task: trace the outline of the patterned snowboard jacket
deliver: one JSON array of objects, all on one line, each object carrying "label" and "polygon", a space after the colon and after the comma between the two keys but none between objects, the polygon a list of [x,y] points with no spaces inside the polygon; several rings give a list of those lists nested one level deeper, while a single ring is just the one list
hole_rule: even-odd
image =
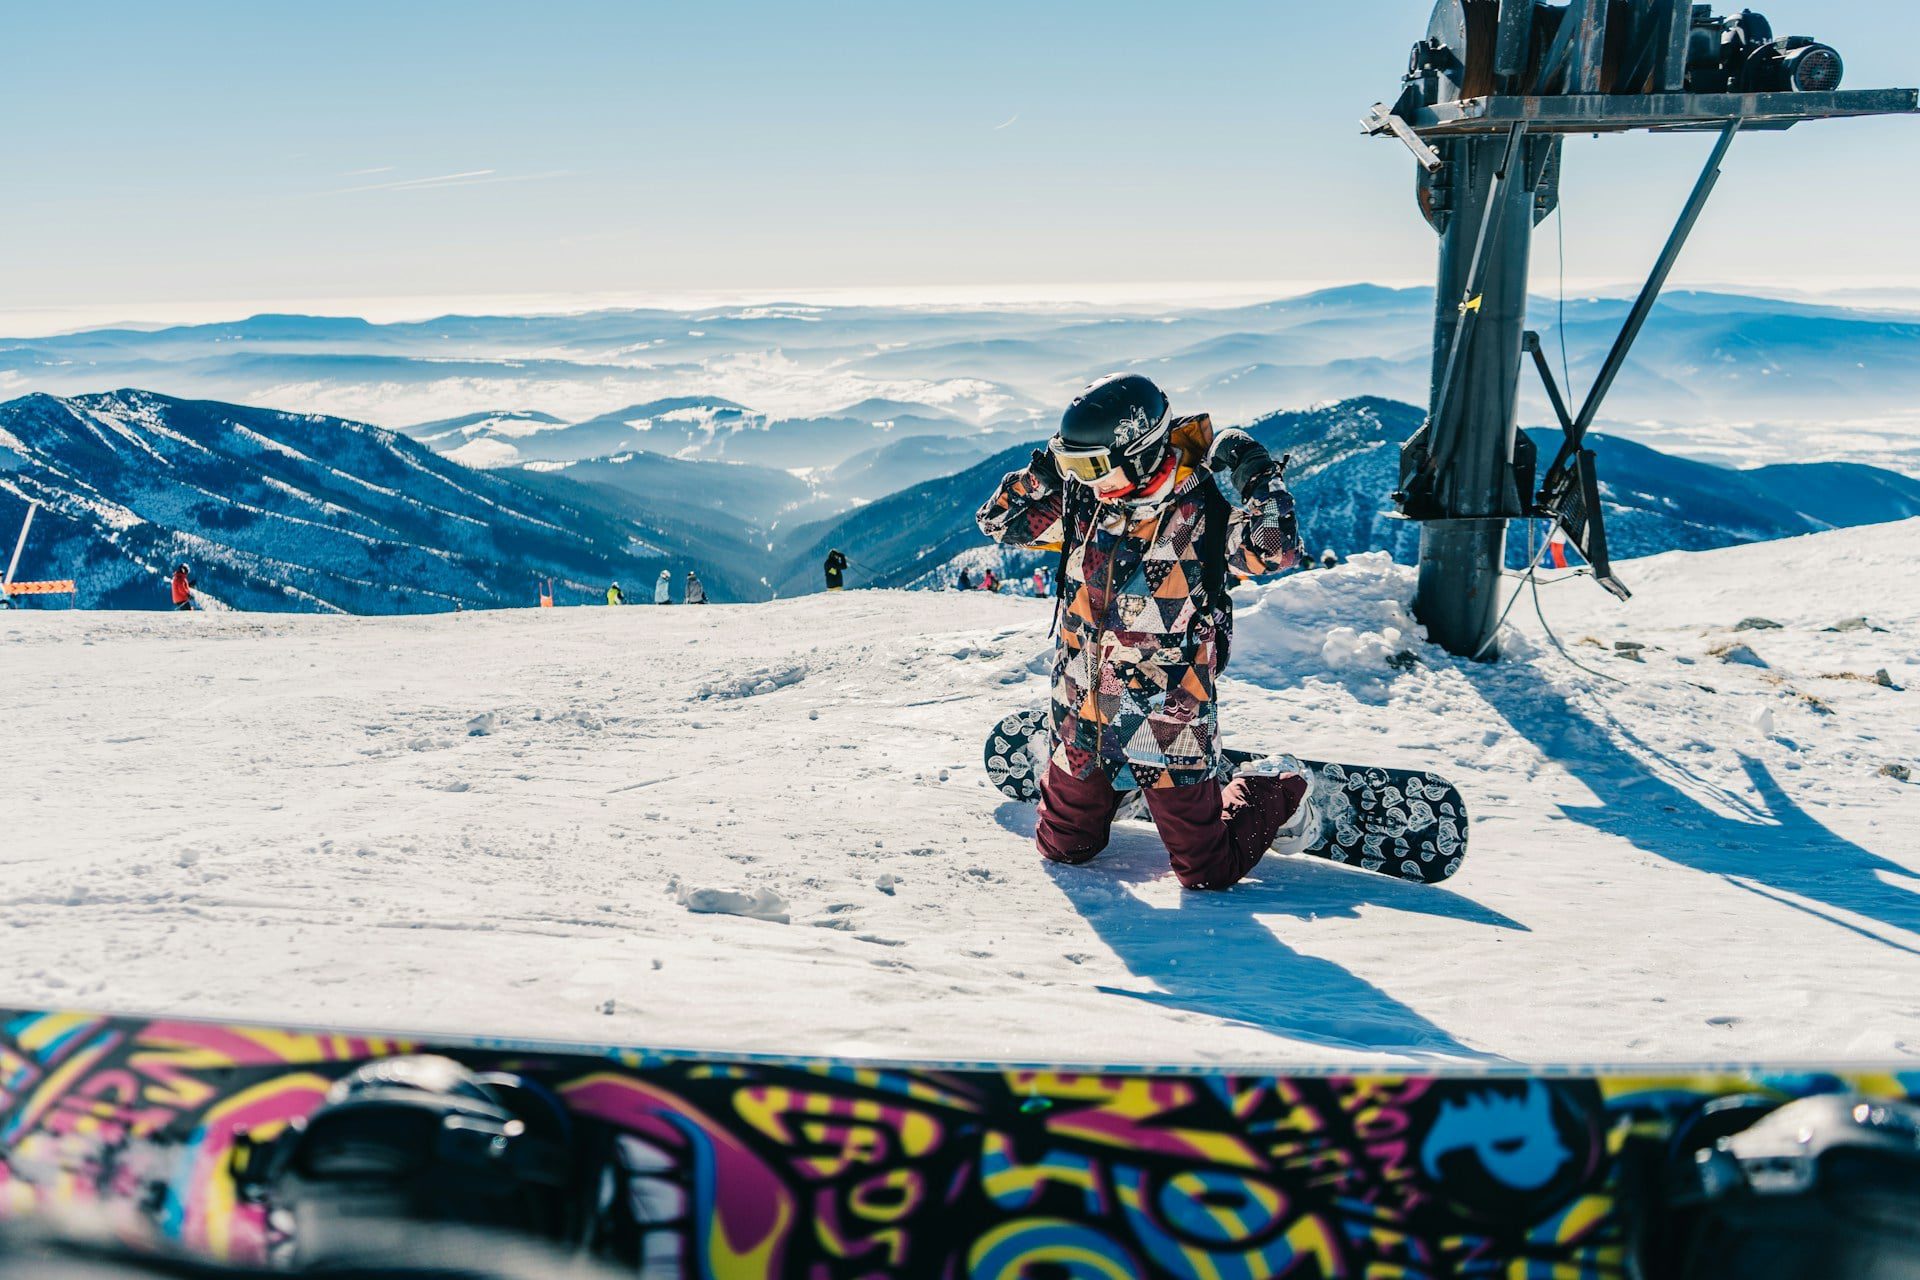
[{"label": "patterned snowboard jacket", "polygon": [[[1066,494],[1026,470],[1009,474],[976,516],[983,534],[1005,546],[1056,551],[1067,545],[1052,693],[1053,763],[1079,778],[1100,769],[1118,790],[1187,786],[1232,775],[1219,749],[1215,680],[1230,614],[1207,603],[1201,549],[1209,505],[1232,512],[1225,544],[1228,572],[1244,580],[1297,567],[1304,560],[1292,496],[1272,468],[1250,479],[1247,494],[1233,494],[1231,478],[1208,467],[1218,437],[1207,415],[1175,420],[1173,442],[1181,458],[1173,491],[1163,505],[1146,513],[1097,504],[1083,496],[1074,503],[1073,528],[1066,529]],[[1224,502],[1208,504],[1201,485],[1222,485]]]}]

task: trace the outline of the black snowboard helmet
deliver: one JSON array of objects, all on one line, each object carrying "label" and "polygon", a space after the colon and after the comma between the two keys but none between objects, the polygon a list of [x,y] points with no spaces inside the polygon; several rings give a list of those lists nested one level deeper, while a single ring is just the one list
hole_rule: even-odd
[{"label": "black snowboard helmet", "polygon": [[1150,380],[1137,374],[1112,374],[1091,384],[1075,398],[1064,413],[1052,449],[1063,473],[1090,484],[1116,470],[1123,472],[1134,489],[1144,485],[1160,472],[1170,457],[1170,404],[1165,394]]}]

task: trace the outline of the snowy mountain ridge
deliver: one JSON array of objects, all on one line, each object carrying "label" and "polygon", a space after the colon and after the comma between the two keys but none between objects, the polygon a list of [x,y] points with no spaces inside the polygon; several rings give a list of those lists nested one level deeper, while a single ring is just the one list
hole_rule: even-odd
[{"label": "snowy mountain ridge", "polygon": [[[655,403],[651,423],[730,443],[714,450],[624,450],[529,468],[473,469],[459,465],[459,452],[506,444],[478,433],[444,457],[397,433],[342,420],[126,391],[64,400],[35,395],[0,405],[0,528],[14,527],[28,497],[49,504],[32,540],[26,575],[77,579],[83,606],[165,605],[158,579],[178,560],[191,561],[211,601],[247,608],[405,612],[526,603],[537,579],[556,578],[561,603],[600,602],[612,580],[637,588],[665,568],[678,587],[692,568],[716,600],[748,600],[820,590],[819,565],[835,545],[855,560],[855,585],[950,586],[963,564],[1025,574],[1038,561],[983,548],[973,513],[1006,471],[1024,465],[1035,442],[1009,430],[946,436],[926,419],[898,419],[888,429],[854,417],[760,424],[746,412],[682,400]],[[1814,463],[1737,472],[1671,457],[1628,441],[1597,438],[1615,556],[1728,545],[1920,514],[1920,480],[1856,464]],[[1379,549],[1412,561],[1419,531],[1391,514],[1400,443],[1421,420],[1416,407],[1367,397],[1304,413],[1268,414],[1249,428],[1276,455],[1292,456],[1291,478],[1308,547],[1348,555]],[[785,468],[820,440],[858,441],[883,438],[834,467]],[[1517,526],[1509,543],[1513,563],[1526,562],[1528,531]],[[625,419],[603,426],[607,439],[640,439]],[[577,433],[592,423],[540,429],[537,438]]]},{"label": "snowy mountain ridge", "polygon": [[[1596,435],[1588,438],[1599,457],[1610,542],[1616,559],[1644,556],[1672,549],[1707,549],[1920,515],[1920,479],[1859,464],[1838,462],[1780,465],[1737,471],[1668,455],[1632,441]],[[1330,548],[1342,557],[1379,549],[1408,564],[1417,558],[1420,527],[1395,517],[1390,495],[1399,485],[1399,445],[1423,422],[1423,410],[1379,397],[1363,397],[1310,410],[1266,414],[1246,427],[1277,458],[1289,456],[1288,484],[1295,495],[1303,538],[1313,554]],[[868,568],[863,585],[950,585],[963,562],[977,574],[990,564],[1024,573],[1031,557],[980,547],[973,514],[1006,472],[1024,465],[1035,441],[1006,450],[956,475],[930,481],[793,535],[808,545],[778,582],[796,583],[811,554],[836,544]],[[1508,537],[1510,565],[1527,564],[1529,529],[1516,521]],[[1543,457],[1552,457],[1558,433],[1532,432]]]},{"label": "snowy mountain ridge", "polygon": [[61,399],[37,395],[0,404],[7,454],[0,462],[0,524],[17,529],[28,499],[40,502],[23,574],[76,579],[82,607],[164,607],[164,580],[176,562],[189,562],[205,605],[253,610],[406,612],[530,603],[537,579],[553,578],[572,600],[603,595],[609,581],[626,576],[636,587],[663,567],[680,576],[693,567],[725,597],[752,593],[755,583],[736,572],[745,555],[731,521],[720,527],[559,478],[473,471],[391,431],[342,420],[125,391]]}]

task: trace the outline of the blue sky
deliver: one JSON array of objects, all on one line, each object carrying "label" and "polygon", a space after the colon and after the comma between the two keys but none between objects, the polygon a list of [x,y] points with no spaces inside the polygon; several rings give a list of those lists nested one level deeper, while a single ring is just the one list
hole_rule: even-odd
[{"label": "blue sky", "polygon": [[[1227,291],[1361,279],[1428,281],[1435,247],[1411,202],[1411,161],[1395,146],[1358,137],[1360,113],[1395,90],[1408,47],[1426,28],[1427,0],[1247,0],[911,3],[681,2],[174,4],[45,1],[8,12],[9,75],[0,84],[8,188],[0,264],[7,318],[189,315],[259,304],[350,311],[373,299],[636,299],[710,293],[1024,288],[1069,293],[1138,286]],[[1920,119],[1826,124],[1742,140],[1680,279],[1771,288],[1920,287]],[[1700,137],[1576,140],[1569,151],[1568,272],[1582,285],[1642,275],[1707,148]],[[1778,0],[1762,6],[1781,28],[1817,34],[1842,48],[1853,87],[1920,83],[1920,6],[1888,0]],[[1537,267],[1554,268],[1551,227]]]}]

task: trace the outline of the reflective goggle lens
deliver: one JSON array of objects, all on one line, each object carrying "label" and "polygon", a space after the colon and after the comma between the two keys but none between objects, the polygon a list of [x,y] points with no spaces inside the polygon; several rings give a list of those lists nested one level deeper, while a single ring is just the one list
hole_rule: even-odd
[{"label": "reflective goggle lens", "polygon": [[1092,452],[1072,452],[1063,447],[1060,442],[1055,441],[1051,451],[1062,473],[1090,485],[1111,473],[1114,469],[1107,451],[1103,450]]}]

